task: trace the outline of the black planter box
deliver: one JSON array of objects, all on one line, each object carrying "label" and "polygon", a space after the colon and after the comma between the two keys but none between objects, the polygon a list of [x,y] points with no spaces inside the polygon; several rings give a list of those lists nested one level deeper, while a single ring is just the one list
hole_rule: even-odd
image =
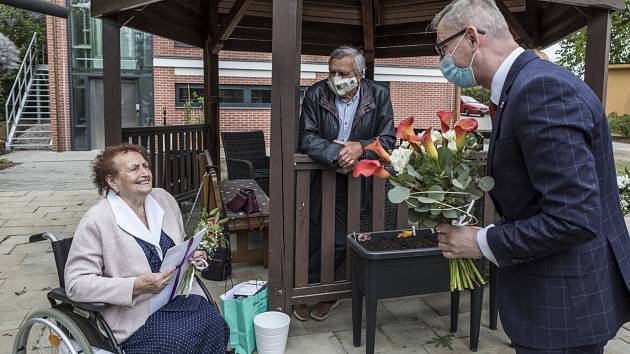
[{"label": "black planter box", "polygon": [[[370,354],[374,353],[376,322],[377,300],[383,298],[398,297],[450,291],[450,276],[448,260],[443,257],[441,251],[436,247],[399,250],[375,251],[366,250],[358,239],[359,233],[347,235],[347,242],[350,249],[352,268],[352,301],[353,345],[358,348],[361,344],[361,330],[363,299],[365,296],[366,306],[366,353]],[[479,335],[483,297],[483,286],[470,292],[471,298],[470,350],[477,351]],[[451,297],[451,332],[456,332],[459,307],[459,292],[452,292]],[[403,230],[365,233],[372,238],[395,238]],[[432,235],[432,229],[416,229],[416,235]]]}]

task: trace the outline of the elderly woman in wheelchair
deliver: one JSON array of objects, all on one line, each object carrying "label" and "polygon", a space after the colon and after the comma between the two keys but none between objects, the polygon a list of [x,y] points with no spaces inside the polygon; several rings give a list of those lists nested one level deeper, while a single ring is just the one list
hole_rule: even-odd
[{"label": "elderly woman in wheelchair", "polygon": [[[106,148],[93,162],[93,180],[100,194],[105,196],[82,217],[72,241],[65,266],[65,274],[60,274],[60,282],[65,282],[65,295],[62,288],[53,290],[49,295],[51,305],[61,300],[63,306],[73,306],[64,311],[66,317],[80,320],[92,316],[91,325],[99,332],[83,335],[72,330],[72,325],[53,317],[54,322],[63,324],[65,335],[70,334],[83,351],[89,353],[92,348],[85,348],[85,341],[94,346],[105,333],[111,343],[105,349],[128,354],[135,353],[226,353],[229,337],[229,330],[201,282],[194,284],[190,296],[176,296],[160,309],[151,313],[151,298],[171,283],[172,270],[160,272],[163,257],[168,249],[184,240],[184,228],[178,204],[172,196],[164,190],[152,187],[152,175],[148,165],[146,152],[142,147],[134,145],[122,145]],[[191,261],[196,264],[205,258],[205,253],[197,251]],[[52,336],[63,340],[63,333],[57,333]],[[18,341],[22,339],[17,337],[14,351],[19,351]],[[49,335],[48,340],[53,345],[57,344]]]}]

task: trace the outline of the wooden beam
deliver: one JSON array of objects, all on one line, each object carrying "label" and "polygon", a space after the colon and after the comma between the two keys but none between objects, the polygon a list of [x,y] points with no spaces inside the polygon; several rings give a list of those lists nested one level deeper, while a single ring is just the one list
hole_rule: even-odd
[{"label": "wooden beam", "polygon": [[270,310],[283,311],[290,314],[294,274],[294,258],[295,186],[294,153],[296,152],[299,109],[302,24],[302,0],[273,0],[273,39],[272,62],[272,105],[271,128],[270,211],[269,267],[269,300]]},{"label": "wooden beam", "polygon": [[120,31],[120,27],[118,27],[114,18],[104,17],[102,21],[103,64],[103,100],[104,138],[105,146],[117,145],[122,143],[122,125],[121,82]]},{"label": "wooden beam", "polygon": [[102,17],[109,14],[114,14],[122,12],[128,10],[159,2],[164,0],[119,0],[115,1],[111,0],[91,0],[91,15],[94,17]]},{"label": "wooden beam", "polygon": [[539,0],[526,0],[526,15],[527,29],[533,42],[535,46],[539,46],[542,38],[542,9]]},{"label": "wooden beam", "polygon": [[363,26],[363,48],[366,61],[366,69],[364,74],[366,78],[373,80],[374,78],[374,66],[375,56],[374,51],[375,47],[374,42],[374,32],[375,28],[374,23],[374,5],[373,0],[361,0],[362,28]]},{"label": "wooden beam", "polygon": [[220,120],[219,97],[219,63],[218,54],[212,52],[212,38],[215,38],[218,32],[218,1],[214,0],[207,0],[207,6],[205,6],[207,19],[207,35],[203,50],[204,58],[204,99],[205,111],[204,109],[205,120],[208,124],[207,141],[209,151],[212,158],[215,163],[220,169]]},{"label": "wooden beam", "polygon": [[521,41],[523,46],[527,48],[531,48],[535,45],[528,32],[523,27],[515,16],[510,10],[505,3],[504,0],[497,0],[496,3],[497,6],[505,18],[512,33],[516,40],[517,36]]},{"label": "wooden beam", "polygon": [[575,6],[587,7],[607,9],[612,10],[624,10],[625,6],[624,0],[541,0],[541,1],[554,3],[565,4]]},{"label": "wooden beam", "polygon": [[140,12],[133,10],[127,11],[116,15],[118,27],[123,25],[174,40],[198,47],[203,47],[204,39],[201,27],[198,25],[191,28],[181,26],[180,21],[173,23],[158,16],[159,12],[155,12],[152,8],[148,8]]},{"label": "wooden beam", "polygon": [[585,72],[585,82],[590,86],[600,99],[605,107],[608,72],[611,26],[611,21],[612,15],[610,10],[600,10],[592,10],[592,14],[588,21],[587,32],[587,40]]},{"label": "wooden beam", "polygon": [[218,53],[223,47],[225,42],[229,39],[232,34],[234,30],[241,20],[247,11],[248,7],[252,2],[252,0],[237,0],[231,9],[222,26],[222,31],[218,38],[214,37],[212,45],[213,44],[212,53]]}]

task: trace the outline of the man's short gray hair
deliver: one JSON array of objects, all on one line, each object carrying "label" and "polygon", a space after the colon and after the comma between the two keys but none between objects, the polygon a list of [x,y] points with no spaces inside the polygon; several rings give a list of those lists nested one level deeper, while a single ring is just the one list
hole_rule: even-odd
[{"label": "man's short gray hair", "polygon": [[351,46],[342,46],[335,49],[330,55],[330,59],[334,58],[335,59],[339,60],[346,57],[351,56],[353,57],[354,65],[353,65],[355,73],[359,75],[363,76],[366,68],[366,61],[364,56],[362,52],[356,48]]},{"label": "man's short gray hair", "polygon": [[443,21],[451,29],[455,31],[459,31],[471,26],[484,30],[489,37],[502,40],[513,38],[506,21],[503,15],[496,5],[495,0],[455,0],[448,5],[439,13],[434,18],[431,25],[433,29],[437,31],[438,25]]}]

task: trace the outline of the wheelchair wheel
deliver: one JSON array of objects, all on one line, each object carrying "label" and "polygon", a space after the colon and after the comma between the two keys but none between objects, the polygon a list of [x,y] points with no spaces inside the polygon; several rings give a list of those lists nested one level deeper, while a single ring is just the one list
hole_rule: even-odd
[{"label": "wheelchair wheel", "polygon": [[20,327],[16,335],[13,347],[13,354],[40,353],[53,353],[57,354],[70,353],[94,354],[92,348],[82,331],[67,315],[60,311],[52,308],[35,310],[30,314]]}]

